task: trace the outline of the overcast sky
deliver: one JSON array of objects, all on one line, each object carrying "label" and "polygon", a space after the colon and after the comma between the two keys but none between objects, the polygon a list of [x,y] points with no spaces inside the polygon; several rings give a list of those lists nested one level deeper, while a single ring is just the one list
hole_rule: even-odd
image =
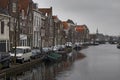
[{"label": "overcast sky", "polygon": [[99,33],[102,33],[106,35],[120,35],[120,0],[32,0],[37,3],[39,4],[37,5],[41,8],[45,7],[43,8],[53,7],[53,14],[58,16],[62,21],[67,21],[65,20],[69,19],[73,20],[76,23],[80,25],[85,24],[87,25],[90,31],[90,33],[95,33],[97,28],[98,28]]}]

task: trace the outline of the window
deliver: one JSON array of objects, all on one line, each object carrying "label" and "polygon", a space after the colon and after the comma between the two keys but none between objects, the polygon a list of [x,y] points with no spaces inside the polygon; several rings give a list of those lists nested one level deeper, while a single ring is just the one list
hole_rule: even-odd
[{"label": "window", "polygon": [[26,53],[28,53],[32,51],[29,49],[25,49],[26,51]]},{"label": "window", "polygon": [[27,51],[26,48],[25,50],[24,48],[24,55]]},{"label": "window", "polygon": [[16,4],[15,1],[12,5],[12,12],[16,13]]},{"label": "window", "polygon": [[[25,51],[22,49],[16,48],[16,54],[23,53]],[[11,51],[13,54],[15,52],[15,48],[12,48]]]},{"label": "window", "polygon": [[22,19],[24,19],[24,10],[22,10]]},{"label": "window", "polygon": [[4,34],[4,21],[2,21],[1,24],[1,34]]}]

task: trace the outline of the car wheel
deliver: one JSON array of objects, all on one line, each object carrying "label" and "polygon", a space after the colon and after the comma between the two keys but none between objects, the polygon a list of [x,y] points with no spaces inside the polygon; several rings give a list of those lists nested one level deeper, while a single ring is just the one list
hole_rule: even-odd
[{"label": "car wheel", "polygon": [[28,61],[30,62],[31,61],[31,57]]}]

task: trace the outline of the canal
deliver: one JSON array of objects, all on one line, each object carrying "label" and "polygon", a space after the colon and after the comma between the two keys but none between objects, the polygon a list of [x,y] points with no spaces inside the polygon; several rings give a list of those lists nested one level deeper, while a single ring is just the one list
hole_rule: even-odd
[{"label": "canal", "polygon": [[106,44],[105,45],[93,46],[87,47],[89,48],[84,49],[79,52],[74,52],[73,57],[69,57],[69,58],[62,61],[63,62],[53,63],[39,63],[31,67],[26,68],[23,70],[19,70],[15,72],[14,71],[4,76],[0,80],[120,80],[120,49],[118,49],[117,50],[116,45]]},{"label": "canal", "polygon": [[64,73],[57,76],[57,80],[120,80],[120,49],[118,49],[117,50],[116,45],[106,44],[107,45],[92,46],[87,49],[82,50],[81,53],[85,54],[86,56],[87,57],[82,60],[75,61],[72,66],[72,69]]}]

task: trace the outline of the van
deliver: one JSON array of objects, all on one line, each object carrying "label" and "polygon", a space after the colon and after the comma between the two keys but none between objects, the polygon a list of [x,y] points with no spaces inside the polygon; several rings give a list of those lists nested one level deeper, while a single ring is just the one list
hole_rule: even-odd
[{"label": "van", "polygon": [[[30,57],[32,56],[31,48],[28,46],[17,46],[16,49],[16,61],[19,62],[23,63],[25,61],[30,61]],[[14,58],[15,54],[15,47],[13,47],[10,52],[11,59],[12,58]]]}]

